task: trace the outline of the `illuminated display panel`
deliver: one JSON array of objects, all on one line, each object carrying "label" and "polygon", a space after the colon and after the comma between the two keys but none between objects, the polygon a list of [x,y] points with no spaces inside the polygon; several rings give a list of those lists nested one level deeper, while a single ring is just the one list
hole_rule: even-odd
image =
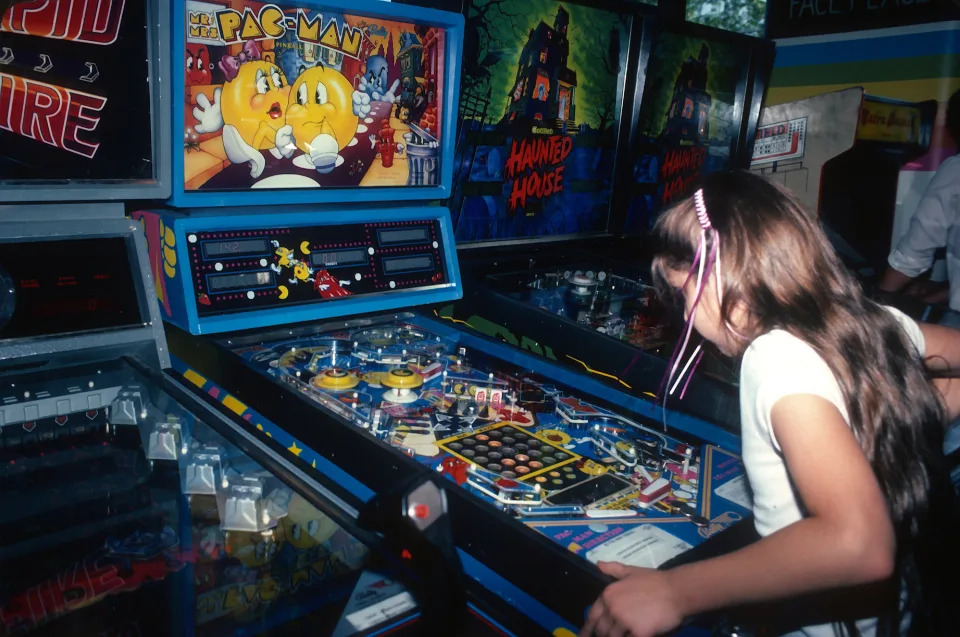
[{"label": "illuminated display panel", "polygon": [[367,263],[369,258],[367,250],[363,249],[332,251],[327,252],[311,253],[309,257],[310,262],[313,267],[343,267]]},{"label": "illuminated display panel", "polygon": [[383,271],[388,274],[426,270],[433,268],[433,258],[429,255],[416,255],[418,256],[387,258],[383,260]]},{"label": "illuminated display panel", "polygon": [[269,253],[270,245],[266,239],[248,239],[244,240],[213,242],[205,242],[202,247],[204,255],[209,258],[222,257],[235,257],[256,255]]},{"label": "illuminated display panel", "polygon": [[268,271],[260,271],[258,272],[251,272],[231,274],[215,275],[210,275],[208,284],[211,292],[219,292],[224,290],[243,289],[249,289],[272,285],[274,278],[272,273]]},{"label": "illuminated display panel", "polygon": [[385,245],[411,243],[425,243],[428,239],[428,229],[422,228],[415,228],[391,230],[386,230],[378,232],[380,244]]},{"label": "illuminated display panel", "polygon": [[[414,220],[398,222],[353,223],[292,227],[261,227],[230,231],[215,228],[188,233],[185,238],[185,262],[196,293],[196,313],[202,317],[228,313],[334,301],[372,294],[393,293],[449,285],[441,226],[437,220]],[[143,218],[150,248],[164,264],[156,274],[161,282],[160,298],[169,298],[170,262],[152,215],[147,213]]]}]

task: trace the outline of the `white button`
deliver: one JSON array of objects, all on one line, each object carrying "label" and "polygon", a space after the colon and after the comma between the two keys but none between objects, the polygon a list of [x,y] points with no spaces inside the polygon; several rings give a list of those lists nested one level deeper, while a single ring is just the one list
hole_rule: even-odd
[{"label": "white button", "polygon": [[392,289],[396,287],[396,285],[395,281],[390,281],[389,283],[389,287]]},{"label": "white button", "polygon": [[360,281],[362,278],[361,272],[360,274],[359,272],[355,274],[354,277],[356,281]]},{"label": "white button", "polygon": [[437,241],[433,241],[432,243],[432,247],[435,249],[438,248],[439,245]]},{"label": "white button", "polygon": [[188,241],[191,243],[196,243],[198,239],[196,235],[191,233],[188,237]]},{"label": "white button", "polygon": [[217,262],[214,267],[217,272],[218,270],[218,272],[223,270],[223,266],[222,263]]},{"label": "white button", "polygon": [[261,267],[266,267],[267,265],[267,260],[265,259],[260,259],[259,263]]},{"label": "white button", "polygon": [[368,249],[368,253],[369,255],[373,255],[375,252],[375,251],[373,247],[369,247]]},{"label": "white button", "polygon": [[252,291],[247,291],[246,295],[248,299],[254,299],[255,295],[256,294]]}]

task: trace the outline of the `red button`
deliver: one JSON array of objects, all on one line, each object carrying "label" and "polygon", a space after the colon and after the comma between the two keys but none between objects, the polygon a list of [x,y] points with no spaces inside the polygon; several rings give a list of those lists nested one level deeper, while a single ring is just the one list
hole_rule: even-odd
[{"label": "red button", "polygon": [[419,519],[424,519],[428,517],[430,513],[429,507],[424,504],[416,504],[411,507],[411,511],[412,517]]}]

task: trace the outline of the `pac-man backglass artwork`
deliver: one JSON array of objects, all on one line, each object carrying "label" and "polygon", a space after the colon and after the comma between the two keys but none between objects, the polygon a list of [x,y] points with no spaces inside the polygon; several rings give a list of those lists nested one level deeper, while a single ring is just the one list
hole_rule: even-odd
[{"label": "pac-man backglass artwork", "polygon": [[185,4],[183,66],[184,102],[182,126],[183,190],[187,192],[339,187],[358,188],[439,185],[444,131],[445,92],[454,90],[445,66],[447,30],[432,21],[416,22],[378,18],[363,9],[382,3],[356,2],[357,14],[345,13],[342,8],[309,2],[267,3],[239,0],[223,3],[188,0]]}]

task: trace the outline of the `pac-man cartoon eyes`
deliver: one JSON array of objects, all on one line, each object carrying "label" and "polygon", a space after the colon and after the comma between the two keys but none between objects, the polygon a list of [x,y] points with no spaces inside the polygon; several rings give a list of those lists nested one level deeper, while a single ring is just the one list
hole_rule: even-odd
[{"label": "pac-man cartoon eyes", "polygon": [[[316,91],[312,97],[314,104],[321,105],[326,104],[328,100],[327,90],[324,84],[320,83],[316,87]],[[308,96],[308,87],[306,83],[302,83],[297,92],[297,103],[302,106],[307,105],[308,99],[312,96]]]}]

